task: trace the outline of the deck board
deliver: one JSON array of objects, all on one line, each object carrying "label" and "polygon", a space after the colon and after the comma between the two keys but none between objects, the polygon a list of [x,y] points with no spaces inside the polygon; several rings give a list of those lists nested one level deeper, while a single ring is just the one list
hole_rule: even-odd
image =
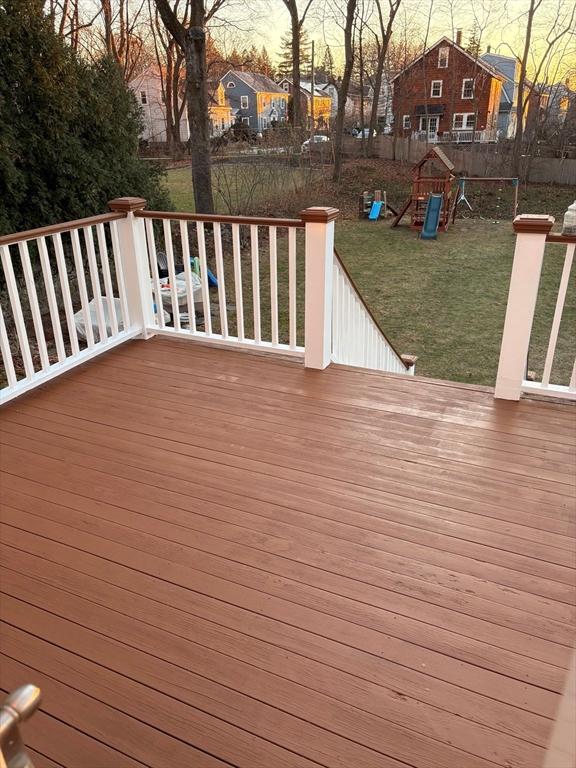
[{"label": "deck board", "polygon": [[46,689],[40,728],[27,727],[28,742],[47,762],[69,768],[102,766],[147,765],[381,768],[534,768],[541,765],[571,655],[575,620],[575,409],[571,405],[525,399],[519,403],[495,402],[489,390],[333,366],[322,372],[306,370],[296,361],[156,338],[125,345],[3,408],[0,435],[2,485],[0,670],[4,689],[32,680]]}]

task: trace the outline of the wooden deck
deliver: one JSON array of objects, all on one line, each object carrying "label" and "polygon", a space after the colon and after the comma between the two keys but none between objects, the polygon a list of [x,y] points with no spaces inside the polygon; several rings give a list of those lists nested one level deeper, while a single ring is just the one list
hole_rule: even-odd
[{"label": "wooden deck", "polygon": [[531,399],[516,403],[495,402],[487,390],[334,367],[322,372],[304,370],[299,362],[158,339],[128,343],[83,368],[13,402],[2,411],[2,619],[0,685],[4,692],[29,681],[44,689],[43,707],[24,729],[38,767],[96,768],[241,766],[245,768],[540,768],[571,655],[575,616],[574,508],[575,408]]}]

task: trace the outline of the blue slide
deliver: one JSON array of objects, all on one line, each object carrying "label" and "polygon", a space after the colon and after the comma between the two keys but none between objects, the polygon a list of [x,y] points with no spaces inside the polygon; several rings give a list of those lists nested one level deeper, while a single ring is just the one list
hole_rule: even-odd
[{"label": "blue slide", "polygon": [[428,199],[423,226],[420,235],[421,239],[437,239],[437,234],[443,202],[443,194],[439,193],[431,193]]},{"label": "blue slide", "polygon": [[373,201],[372,205],[368,216],[369,220],[376,220],[380,217],[381,211],[383,205],[383,201]]}]

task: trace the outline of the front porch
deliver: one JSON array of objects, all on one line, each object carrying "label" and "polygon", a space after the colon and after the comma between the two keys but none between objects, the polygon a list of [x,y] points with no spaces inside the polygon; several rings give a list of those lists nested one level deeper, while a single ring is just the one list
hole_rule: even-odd
[{"label": "front porch", "polygon": [[500,402],[486,389],[333,365],[322,371],[306,368],[298,358],[218,348],[159,336],[148,341],[130,341],[5,406],[2,421],[2,690],[32,681],[44,691],[42,710],[26,726],[25,737],[37,766],[116,768],[123,766],[341,766],[439,768],[541,767],[570,661],[574,622],[574,457],[576,449],[573,406],[546,401]]}]

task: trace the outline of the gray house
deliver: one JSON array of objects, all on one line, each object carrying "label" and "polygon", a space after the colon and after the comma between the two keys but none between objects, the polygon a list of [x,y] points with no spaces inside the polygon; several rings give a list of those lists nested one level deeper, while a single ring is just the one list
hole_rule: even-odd
[{"label": "gray house", "polygon": [[517,58],[493,53],[489,51],[479,57],[492,67],[505,78],[502,88],[497,124],[497,135],[502,138],[513,138],[516,132],[518,96],[518,82],[520,63]]},{"label": "gray house", "polygon": [[288,117],[288,94],[268,77],[259,73],[231,70],[220,79],[231,108],[234,121],[247,124],[251,129],[261,132],[277,124],[286,122]]}]

